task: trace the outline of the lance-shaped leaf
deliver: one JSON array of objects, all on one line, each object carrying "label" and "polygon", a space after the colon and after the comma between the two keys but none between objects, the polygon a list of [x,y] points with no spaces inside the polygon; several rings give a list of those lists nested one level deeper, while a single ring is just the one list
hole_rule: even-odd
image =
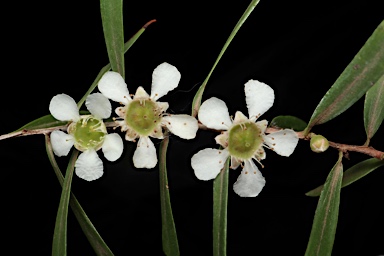
[{"label": "lance-shaped leaf", "polygon": [[234,37],[253,10],[259,2],[259,0],[253,0],[247,8],[240,19],[239,20],[228,38],[222,49],[211,70],[201,86],[199,88],[194,97],[192,104],[192,116],[196,117],[197,114],[201,104],[201,99],[207,83],[216,66]]},{"label": "lance-shaped leaf", "polygon": [[68,122],[69,121],[60,121],[56,119],[51,115],[46,115],[34,120],[23,126],[17,130],[15,131],[28,130],[32,130],[49,128],[65,126]]},{"label": "lance-shaped leaf", "polygon": [[345,111],[365,94],[383,74],[384,66],[384,20],[376,29],[357,54],[321,100],[312,115],[306,130],[307,135],[313,126],[327,122]]},{"label": "lance-shaped leaf", "polygon": [[[39,118],[32,121],[13,132],[6,134],[0,136],[0,140],[19,136],[24,136],[38,134],[47,134],[55,130],[59,129],[63,130],[67,129],[67,126],[70,121],[60,121],[56,119],[51,115],[46,115],[44,116]],[[87,111],[80,111],[81,116],[82,115],[86,115],[90,113]],[[107,120],[112,120],[112,118],[111,118]]]},{"label": "lance-shaped leaf", "polygon": [[[113,254],[109,248],[105,243],[95,228],[83,209],[78,201],[71,191],[70,201],[69,202],[71,209],[79,223],[83,232],[86,236],[97,256],[113,256]],[[50,137],[46,133],[45,137],[46,149],[48,157],[53,168],[57,178],[61,186],[63,186],[64,178],[58,165],[56,161],[50,141]]]},{"label": "lance-shaped leaf", "polygon": [[57,214],[53,238],[52,251],[52,255],[66,255],[67,247],[67,226],[68,206],[70,198],[71,186],[74,168],[75,163],[78,155],[78,151],[74,150],[72,154],[67,168],[66,173],[62,187],[62,191],[59,205]]},{"label": "lance-shaped leaf", "polygon": [[301,119],[294,116],[286,115],[282,116],[278,116],[272,119],[272,120],[269,125],[271,127],[273,127],[285,129],[291,129],[295,131],[302,131],[306,128],[307,124],[306,122]]},{"label": "lance-shaped leaf", "polygon": [[228,182],[229,164],[230,158],[228,158],[224,167],[214,181],[213,188],[213,256],[221,256],[226,255],[227,229],[227,214],[228,192]]},{"label": "lance-shaped leaf", "polygon": [[169,141],[169,136],[166,134],[164,134],[164,138],[160,144],[159,155],[159,164],[160,186],[161,215],[162,221],[162,240],[163,250],[166,256],[173,256],[180,255],[176,230],[173,217],[170,199],[168,181],[167,177],[166,160],[166,154]]},{"label": "lance-shaped leaf", "polygon": [[120,73],[123,78],[125,77],[124,56],[124,36],[123,23],[122,0],[100,0],[100,9],[101,13],[104,36],[106,44],[108,55],[111,65],[113,71]]},{"label": "lance-shaped leaf", "polygon": [[[348,186],[350,184],[356,181],[365,176],[374,170],[384,165],[384,160],[380,160],[376,158],[372,158],[363,161],[353,166],[345,171],[343,176],[342,183],[342,187]],[[306,193],[307,196],[319,196],[324,186],[325,185],[322,185]]]},{"label": "lance-shaped leaf", "polygon": [[306,251],[304,256],[316,256],[331,255],[337,226],[340,198],[341,183],[343,175],[343,171],[342,160],[343,154],[340,150],[339,154],[339,158],[337,162],[330,172],[327,178],[320,196],[316,210],[313,222],[310,236]]},{"label": "lance-shaped leaf", "polygon": [[365,129],[367,136],[367,140],[366,145],[369,145],[369,141],[374,135],[380,126],[383,121],[384,117],[384,69],[383,74],[379,80],[374,84],[374,86],[369,89],[366,94],[364,106],[364,123]]}]

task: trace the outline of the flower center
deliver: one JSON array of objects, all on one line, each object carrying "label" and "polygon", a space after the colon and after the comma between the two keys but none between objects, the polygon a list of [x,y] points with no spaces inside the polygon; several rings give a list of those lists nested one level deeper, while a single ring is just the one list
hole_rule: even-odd
[{"label": "flower center", "polygon": [[130,103],[126,112],[126,119],[127,124],[139,134],[143,136],[147,136],[152,133],[156,125],[160,122],[160,118],[161,112],[157,106],[156,103],[149,99],[145,100],[141,99],[136,99],[138,100],[134,100]]},{"label": "flower center", "polygon": [[247,122],[239,124],[235,125],[229,130],[228,147],[229,153],[233,156],[240,159],[250,159],[261,145],[263,141],[261,134],[261,131],[254,122]]},{"label": "flower center", "polygon": [[104,122],[102,120],[98,119],[91,115],[87,115],[85,116],[81,116],[80,120],[75,123],[71,123],[68,129],[68,133],[74,136],[75,140],[74,147],[80,151],[84,151],[91,148],[96,150],[100,149],[104,141],[105,136],[107,132]]}]

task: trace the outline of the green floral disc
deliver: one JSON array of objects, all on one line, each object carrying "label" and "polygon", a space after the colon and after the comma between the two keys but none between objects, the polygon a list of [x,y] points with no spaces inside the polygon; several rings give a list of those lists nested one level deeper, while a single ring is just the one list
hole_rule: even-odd
[{"label": "green floral disc", "polygon": [[106,137],[107,131],[105,125],[103,121],[94,117],[95,116],[88,115],[86,116],[82,116],[80,120],[76,123],[72,123],[68,128],[68,133],[74,136],[75,140],[74,147],[80,151],[84,151],[88,149],[92,149],[92,148],[96,150],[100,149],[104,141],[105,135]]},{"label": "green floral disc", "polygon": [[143,136],[147,136],[153,132],[156,126],[160,120],[160,112],[157,107],[156,103],[150,100],[142,100],[134,100],[130,103],[126,112],[126,120],[127,124],[139,134]]},{"label": "green floral disc", "polygon": [[228,147],[229,153],[233,156],[240,159],[250,159],[261,145],[263,141],[260,130],[255,123],[251,122],[248,122],[235,125],[229,130]]}]

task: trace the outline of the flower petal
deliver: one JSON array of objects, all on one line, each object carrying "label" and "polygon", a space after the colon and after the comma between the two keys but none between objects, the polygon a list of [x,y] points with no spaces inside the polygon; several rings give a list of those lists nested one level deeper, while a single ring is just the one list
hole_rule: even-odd
[{"label": "flower petal", "polygon": [[113,133],[105,136],[104,142],[102,146],[102,150],[104,155],[107,160],[112,161],[116,161],[121,155],[123,151],[123,141],[121,137],[117,133]]},{"label": "flower petal", "polygon": [[146,168],[150,169],[155,167],[157,163],[157,159],[156,150],[152,141],[147,137],[140,137],[139,142],[138,140],[137,148],[134,153],[133,158],[133,162],[135,167],[138,168]]},{"label": "flower petal", "polygon": [[250,119],[255,120],[259,118],[263,114],[273,105],[275,96],[274,97],[274,92],[272,88],[264,83],[260,82],[256,80],[249,80],[245,85],[246,102]]},{"label": "flower petal", "polygon": [[98,86],[99,91],[105,96],[110,99],[114,101],[119,102],[125,105],[131,100],[127,86],[124,80],[121,75],[117,72],[111,71],[107,71],[102,77],[99,81]]},{"label": "flower petal", "polygon": [[49,106],[49,110],[53,117],[61,121],[67,121],[71,120],[77,122],[80,118],[79,111],[77,107],[77,105],[74,99],[68,95],[64,94],[58,94],[51,99]]},{"label": "flower petal", "polygon": [[170,91],[177,87],[180,80],[181,76],[180,72],[178,71],[176,67],[165,62],[155,68],[152,75],[151,98],[155,100],[155,101],[161,97],[165,95]]},{"label": "flower petal", "polygon": [[294,151],[299,139],[298,138],[297,133],[290,129],[285,129],[277,132],[275,132],[267,135],[263,135],[264,143],[269,146],[271,150],[275,151],[278,154],[284,156],[290,156],[293,152]]},{"label": "flower petal", "polygon": [[238,177],[237,181],[234,183],[233,188],[235,193],[242,197],[256,197],[261,191],[265,185],[265,180],[261,173],[256,166],[252,160],[245,160],[244,164],[246,164]]},{"label": "flower petal", "polygon": [[101,177],[103,174],[103,164],[101,160],[98,156],[95,150],[91,149],[89,149],[80,154],[75,164],[75,172],[77,176],[83,179],[88,181],[92,181],[97,179]]},{"label": "flower petal", "polygon": [[68,155],[68,154],[70,150],[74,144],[74,140],[73,136],[58,130],[56,130],[52,132],[50,136],[52,148],[55,154],[60,157]]},{"label": "flower petal", "polygon": [[86,100],[85,105],[92,115],[96,117],[101,119],[105,119],[110,117],[112,111],[112,107],[110,101],[103,94],[99,93],[94,93],[87,96]]},{"label": "flower petal", "polygon": [[182,114],[178,114],[180,115],[174,115],[164,116],[162,119],[162,123],[174,134],[184,139],[192,139],[196,137],[196,133],[198,129],[198,124],[197,120],[193,117],[188,115]]},{"label": "flower petal", "polygon": [[198,117],[201,122],[202,123],[209,128],[219,130],[227,130],[232,124],[232,122],[229,115],[227,106],[226,106],[225,102],[215,97],[212,97],[201,104],[198,114]]},{"label": "flower petal", "polygon": [[201,180],[210,180],[215,178],[219,174],[225,163],[229,155],[229,153],[227,149],[221,150],[209,148],[206,148],[193,155],[191,162],[192,167],[197,178]]}]

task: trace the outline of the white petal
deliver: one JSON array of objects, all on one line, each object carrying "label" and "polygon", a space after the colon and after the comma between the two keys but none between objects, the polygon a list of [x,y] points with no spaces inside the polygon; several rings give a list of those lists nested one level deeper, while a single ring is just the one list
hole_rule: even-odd
[{"label": "white petal", "polygon": [[277,132],[272,133],[268,135],[263,135],[264,143],[267,145],[274,151],[278,154],[284,156],[290,156],[293,152],[294,151],[299,139],[298,138],[297,133],[290,129],[285,129]]},{"label": "white petal", "polygon": [[232,124],[232,122],[229,115],[227,106],[226,106],[225,102],[215,97],[212,97],[201,104],[198,114],[198,117],[201,122],[202,123],[209,128],[219,130],[227,130]]},{"label": "white petal", "polygon": [[92,181],[97,179],[101,177],[103,174],[103,164],[101,160],[98,156],[95,150],[91,149],[92,150],[87,150],[80,154],[75,164],[75,172],[77,176],[83,179],[88,181]]},{"label": "white petal", "polygon": [[105,136],[104,142],[102,146],[102,150],[104,155],[107,160],[112,161],[116,161],[121,155],[123,151],[123,141],[121,137],[117,133],[113,133]]},{"label": "white petal", "polygon": [[68,155],[68,154],[70,150],[74,144],[74,140],[73,136],[58,130],[52,132],[50,136],[51,140],[51,144],[54,152],[59,157]]},{"label": "white petal", "polygon": [[255,120],[259,118],[263,114],[273,105],[275,96],[274,97],[274,92],[272,88],[264,83],[260,82],[256,80],[249,80],[245,85],[245,90],[247,109],[248,107],[249,118]]},{"label": "white petal", "polygon": [[197,120],[193,117],[188,115],[180,114],[179,115],[175,115],[163,116],[162,121],[169,130],[174,134],[184,139],[191,139],[195,138],[197,130],[198,130],[198,124]]},{"label": "white petal", "polygon": [[215,178],[219,174],[225,163],[229,155],[229,153],[227,149],[221,150],[209,148],[205,149],[201,150],[192,157],[191,162],[192,167],[197,178],[201,180],[210,180]]},{"label": "white petal", "polygon": [[252,160],[245,160],[244,164],[246,164],[238,177],[237,181],[234,183],[233,188],[236,194],[237,194],[242,197],[256,197],[261,191],[265,185],[265,180],[261,173],[256,166]]},{"label": "white petal", "polygon": [[121,75],[117,72],[112,71],[108,71],[103,75],[98,84],[98,88],[101,93],[108,98],[114,101],[119,102],[125,104],[130,100],[131,100],[127,86],[124,80]]},{"label": "white petal", "polygon": [[79,112],[77,105],[74,99],[71,97],[65,94],[58,94],[51,99],[49,106],[49,110],[53,117],[61,121],[67,121],[71,120],[76,122],[80,119]]},{"label": "white petal", "polygon": [[99,93],[94,93],[89,95],[86,99],[85,105],[92,115],[101,119],[105,119],[110,117],[112,110],[111,104],[109,100],[103,94]]},{"label": "white petal", "polygon": [[134,153],[133,158],[133,162],[135,167],[138,168],[146,168],[150,169],[155,167],[157,163],[157,159],[156,150],[152,141],[147,137],[140,137],[139,142],[138,140],[137,148]]},{"label": "white petal", "polygon": [[165,95],[170,91],[177,87],[181,77],[181,75],[177,68],[167,63],[162,63],[154,69],[152,76],[151,97],[152,99],[156,100]]}]

